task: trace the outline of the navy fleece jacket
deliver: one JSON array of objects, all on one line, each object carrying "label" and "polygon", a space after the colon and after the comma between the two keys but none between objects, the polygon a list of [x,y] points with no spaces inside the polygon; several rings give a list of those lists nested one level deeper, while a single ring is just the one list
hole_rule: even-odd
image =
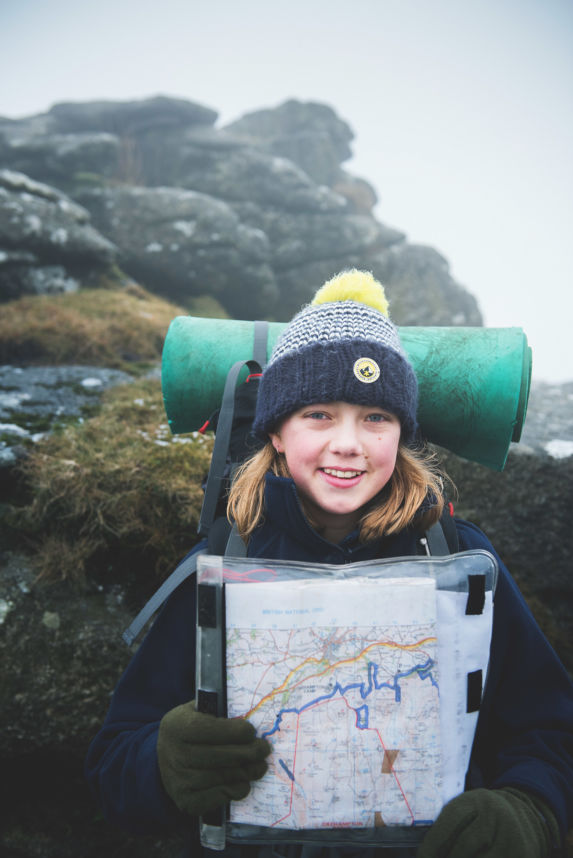
[{"label": "navy fleece jacket", "polygon": [[[573,686],[560,662],[540,630],[507,570],[498,558],[500,572],[494,604],[494,622],[489,673],[479,717],[468,777],[469,788],[515,786],[537,795],[552,808],[563,834],[573,823]],[[145,833],[190,829],[194,855],[199,853],[195,822],[183,819],[163,789],[157,764],[156,743],[160,719],[168,710],[195,697],[195,575],[180,586],[167,602],[116,687],[105,723],[91,744],[86,765],[87,776],[109,820],[131,831]],[[249,542],[249,556],[331,563],[348,563],[383,557],[416,555],[418,534],[410,530],[380,541],[361,545],[352,534],[338,546],[325,541],[310,527],[303,515],[291,480],[267,478],[266,519]],[[471,523],[456,519],[461,550],[484,549],[498,557],[484,534]]]}]

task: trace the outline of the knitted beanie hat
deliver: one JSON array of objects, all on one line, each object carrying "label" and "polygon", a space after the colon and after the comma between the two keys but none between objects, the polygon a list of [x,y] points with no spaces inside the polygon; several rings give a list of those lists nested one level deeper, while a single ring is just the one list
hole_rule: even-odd
[{"label": "knitted beanie hat", "polygon": [[341,401],[361,405],[377,406],[396,415],[401,423],[401,437],[407,444],[416,434],[417,381],[412,367],[403,349],[396,328],[388,318],[388,305],[383,288],[370,273],[351,269],[336,276],[319,289],[310,305],[305,306],[293,319],[278,339],[261,379],[253,428],[258,437],[266,440],[269,432],[275,430],[282,419],[301,407],[315,403]]}]

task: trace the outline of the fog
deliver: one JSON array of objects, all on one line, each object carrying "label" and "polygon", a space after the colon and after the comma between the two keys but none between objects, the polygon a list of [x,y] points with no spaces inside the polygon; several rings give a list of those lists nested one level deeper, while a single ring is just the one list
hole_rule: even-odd
[{"label": "fog", "polygon": [[447,258],[454,278],[477,297],[487,325],[523,327],[533,348],[535,378],[554,382],[573,379],[571,328],[573,324],[573,4],[568,0],[359,0],[292,0],[287,4],[258,0],[165,0],[161,3],[104,0],[85,6],[69,0],[4,0],[0,14],[3,47],[0,56],[0,115],[16,118],[44,111],[57,101],[143,98],[158,94],[187,98],[218,110],[221,125],[253,110],[275,106],[289,98],[328,103],[354,130],[353,157],[344,167],[369,181],[378,193],[377,219],[404,232],[410,242],[432,245]]}]

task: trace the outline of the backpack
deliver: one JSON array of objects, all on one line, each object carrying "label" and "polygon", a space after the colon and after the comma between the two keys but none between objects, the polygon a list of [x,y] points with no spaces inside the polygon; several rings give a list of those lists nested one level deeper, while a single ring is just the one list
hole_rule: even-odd
[{"label": "backpack", "polygon": [[[252,431],[259,383],[266,360],[268,322],[255,322],[253,359],[237,361],[228,372],[220,408],[212,414],[199,431],[211,429],[215,432],[215,440],[210,468],[204,484],[204,498],[198,526],[198,535],[207,542],[206,549],[190,552],[150,598],[122,635],[126,644],[131,646],[149,620],[178,586],[196,571],[197,559],[201,553],[245,557],[247,547],[226,516],[226,498],[237,467],[263,445]],[[453,506],[450,502],[445,507],[440,520],[428,529],[421,540],[428,555],[440,556],[457,553],[459,549],[458,535],[453,516]],[[238,385],[236,384],[245,365],[249,370],[247,378]]]}]

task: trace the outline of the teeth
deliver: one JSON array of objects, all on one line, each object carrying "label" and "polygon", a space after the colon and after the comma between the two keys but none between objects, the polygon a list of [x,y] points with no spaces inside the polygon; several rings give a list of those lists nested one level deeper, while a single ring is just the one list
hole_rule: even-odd
[{"label": "teeth", "polygon": [[324,473],[340,478],[350,479],[360,475],[363,471],[356,471],[340,470],[329,468],[323,468]]}]

